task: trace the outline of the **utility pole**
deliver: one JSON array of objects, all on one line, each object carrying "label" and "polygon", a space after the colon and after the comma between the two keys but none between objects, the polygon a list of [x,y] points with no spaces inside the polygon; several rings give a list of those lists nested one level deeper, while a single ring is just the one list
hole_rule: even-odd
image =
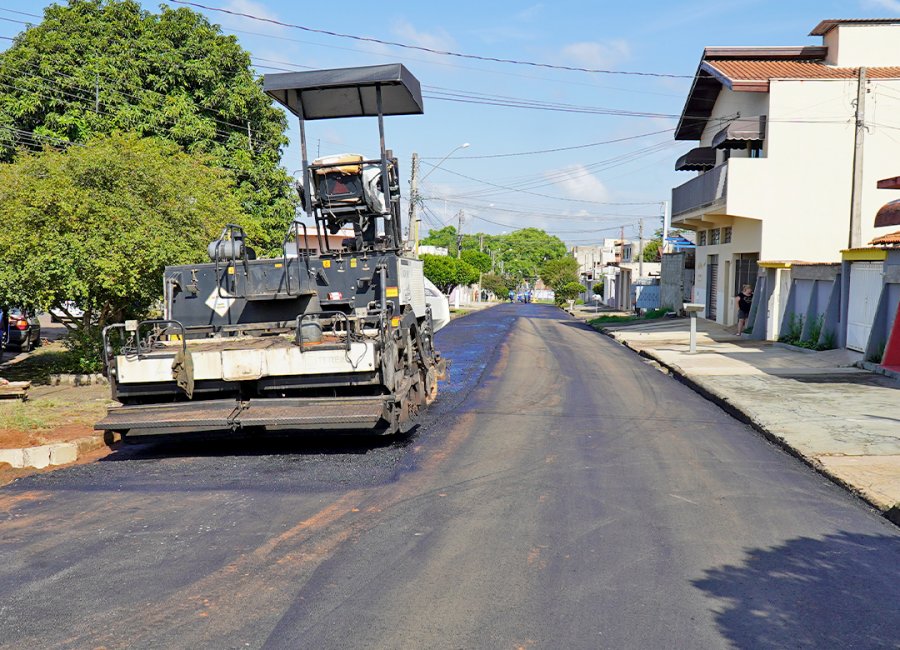
[{"label": "utility pole", "polygon": [[416,214],[416,210],[418,198],[418,177],[419,163],[418,154],[414,152],[412,156],[410,184],[409,217],[408,221],[410,232],[410,239],[412,239],[414,256],[418,258],[419,236],[419,221]]},{"label": "utility pole", "polygon": [[668,243],[668,239],[671,220],[670,207],[669,201],[663,201],[662,205],[663,207],[663,222],[662,245],[661,253],[665,253],[667,251]]},{"label": "utility pole", "polygon": [[863,160],[865,125],[866,68],[860,67],[858,73],[858,84],[856,105],[854,153],[853,160],[853,173],[851,193],[851,205],[849,239],[849,248],[858,248],[861,244],[861,212],[863,169]]},{"label": "utility pole", "polygon": [[643,219],[639,219],[639,248],[638,252],[639,260],[639,272],[638,277],[641,278],[643,277],[643,257],[644,259],[643,250],[644,246],[643,225]]},{"label": "utility pole", "polygon": [[457,257],[461,259],[462,230],[462,228],[464,217],[464,210],[461,209],[457,215],[458,219],[457,242]]}]

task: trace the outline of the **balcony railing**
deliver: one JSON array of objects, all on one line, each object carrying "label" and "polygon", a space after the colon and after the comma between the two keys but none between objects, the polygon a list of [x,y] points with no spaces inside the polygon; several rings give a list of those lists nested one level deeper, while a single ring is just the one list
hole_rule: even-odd
[{"label": "balcony railing", "polygon": [[696,177],[672,190],[672,217],[711,205],[726,198],[727,174],[728,164],[724,163]]}]

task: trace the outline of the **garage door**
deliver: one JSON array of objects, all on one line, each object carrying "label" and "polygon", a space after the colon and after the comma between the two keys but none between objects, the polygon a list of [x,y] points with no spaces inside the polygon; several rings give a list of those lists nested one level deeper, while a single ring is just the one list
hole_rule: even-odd
[{"label": "garage door", "polygon": [[851,265],[848,311],[847,348],[864,353],[869,337],[883,284],[882,276],[883,262],[856,262]]}]

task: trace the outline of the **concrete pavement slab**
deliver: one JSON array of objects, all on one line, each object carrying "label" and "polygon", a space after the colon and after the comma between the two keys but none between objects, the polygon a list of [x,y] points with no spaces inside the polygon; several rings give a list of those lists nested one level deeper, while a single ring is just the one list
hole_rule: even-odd
[{"label": "concrete pavement slab", "polygon": [[718,324],[698,319],[698,342],[696,354],[688,353],[689,321],[681,319],[605,326],[604,331],[623,344],[652,359],[728,409],[744,417],[753,426],[841,484],[848,487],[885,512],[900,501],[900,414],[900,381],[852,366],[863,356],[847,349],[815,352],[740,338]]}]

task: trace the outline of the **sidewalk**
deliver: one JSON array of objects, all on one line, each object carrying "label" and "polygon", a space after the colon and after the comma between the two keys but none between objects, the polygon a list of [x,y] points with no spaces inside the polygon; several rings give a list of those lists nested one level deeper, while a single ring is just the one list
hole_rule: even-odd
[{"label": "sidewalk", "polygon": [[646,357],[650,357],[700,393],[713,400],[839,484],[856,493],[900,525],[900,381],[853,367],[863,356],[847,349],[813,352],[770,343],[743,339],[717,324],[698,318],[697,354],[689,354],[689,319],[677,319],[605,326],[603,332]]}]

